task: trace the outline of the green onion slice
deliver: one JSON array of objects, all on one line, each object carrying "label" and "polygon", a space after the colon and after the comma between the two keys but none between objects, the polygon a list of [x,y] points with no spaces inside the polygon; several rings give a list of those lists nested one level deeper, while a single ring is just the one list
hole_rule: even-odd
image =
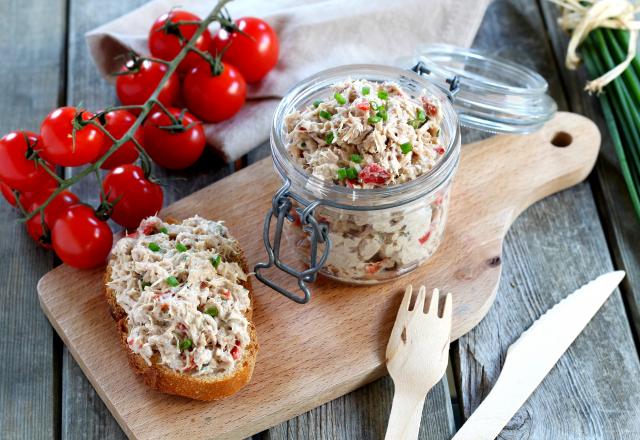
[{"label": "green onion slice", "polygon": [[152,242],[148,244],[148,247],[151,251],[156,252],[160,251],[160,247],[157,243],[153,242]]},{"label": "green onion slice", "polygon": [[183,244],[181,243],[177,243],[175,247],[177,251],[182,252],[183,252],[187,251],[187,247]]},{"label": "green onion slice", "polygon": [[372,116],[368,118],[368,123],[369,123],[373,125],[381,121],[382,121],[382,117],[378,116]]},{"label": "green onion slice", "polygon": [[336,93],[335,92],[334,97],[339,104],[344,105],[347,101],[345,97],[341,94],[340,93]]},{"label": "green onion slice", "polygon": [[321,100],[315,100],[313,103],[314,108],[318,108],[319,106],[323,101]]},{"label": "green onion slice", "polygon": [[369,94],[370,92],[370,88],[368,87],[362,87],[362,91],[361,89],[362,95],[366,95],[365,96]]},{"label": "green onion slice", "polygon": [[217,268],[221,262],[221,257],[220,255],[216,255],[216,256],[211,258],[210,261],[214,268]]},{"label": "green onion slice", "polygon": [[206,309],[205,313],[213,317],[214,317],[218,316],[219,312],[217,308],[215,307],[211,307],[207,309]]},{"label": "green onion slice", "polygon": [[328,132],[325,138],[325,142],[329,145],[333,142],[334,138],[334,133],[332,132]]},{"label": "green onion slice", "polygon": [[406,154],[413,150],[412,149],[412,144],[409,142],[408,142],[401,144],[400,147],[403,154]]},{"label": "green onion slice", "polygon": [[329,120],[332,118],[332,114],[327,111],[323,110],[321,111],[319,111],[319,116],[324,119]]},{"label": "green onion slice", "polygon": [[347,169],[345,168],[339,168],[337,171],[337,175],[339,180],[343,180],[347,178]]},{"label": "green onion slice", "polygon": [[363,157],[358,154],[353,154],[350,156],[350,160],[355,163],[361,163]]},{"label": "green onion slice", "polygon": [[191,348],[193,344],[192,340],[187,338],[180,342],[179,347],[181,351],[187,350]]},{"label": "green onion slice", "polygon": [[167,234],[168,234],[168,229],[165,227],[161,227],[159,231],[162,233]]},{"label": "green onion slice", "polygon": [[358,177],[358,172],[355,168],[351,167],[351,168],[346,169],[346,174],[348,179],[357,179]]},{"label": "green onion slice", "polygon": [[377,94],[378,98],[383,99],[381,100],[386,100],[388,97],[388,92],[384,90],[378,90]]}]

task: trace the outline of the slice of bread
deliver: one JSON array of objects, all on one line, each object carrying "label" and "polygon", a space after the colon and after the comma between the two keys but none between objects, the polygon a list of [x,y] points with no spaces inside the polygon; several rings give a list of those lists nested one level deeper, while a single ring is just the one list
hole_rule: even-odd
[{"label": "slice of bread", "polygon": [[[147,363],[143,357],[132,350],[127,343],[129,334],[127,313],[118,303],[116,299],[116,292],[107,286],[111,278],[112,259],[105,270],[105,294],[112,318],[116,323],[122,345],[126,351],[129,363],[135,372],[142,376],[144,382],[152,388],[161,392],[206,401],[216,400],[227,397],[237,392],[250,381],[253,371],[258,350],[258,344],[255,328],[252,322],[252,305],[244,312],[249,323],[248,330],[250,338],[250,343],[244,347],[242,357],[235,361],[234,368],[223,374],[194,375],[173,370],[160,362],[160,355],[156,350],[151,358],[151,366]],[[248,266],[242,250],[236,240],[238,253],[235,262],[248,274]],[[249,291],[250,305],[253,301],[253,290],[249,279],[239,283]]]}]

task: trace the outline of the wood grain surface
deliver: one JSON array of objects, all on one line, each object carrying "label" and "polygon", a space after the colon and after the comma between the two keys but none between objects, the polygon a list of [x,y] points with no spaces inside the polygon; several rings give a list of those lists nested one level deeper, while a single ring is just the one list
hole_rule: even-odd
[{"label": "wood grain surface", "polygon": [[[465,147],[454,186],[447,235],[438,253],[426,264],[403,279],[380,286],[352,287],[322,279],[314,286],[315,295],[310,304],[298,306],[256,282],[255,319],[262,347],[252,383],[234,397],[215,404],[204,404],[158,394],[148,389],[130,373],[123,374],[125,358],[119,347],[101,295],[101,270],[79,271],[62,266],[46,275],[39,283],[39,294],[43,309],[96,389],[128,435],[138,438],[153,438],[159,435],[189,434],[191,438],[205,438],[209,435],[204,428],[214,416],[221,427],[217,433],[220,438],[248,435],[305,411],[371,381],[384,373],[383,352],[403,287],[408,283],[438,286],[454,294],[453,338],[457,338],[478,323],[490,306],[499,279],[502,238],[514,218],[532,202],[582,181],[593,165],[599,146],[599,133],[591,122],[578,115],[561,113],[536,133],[525,136],[500,136]],[[265,256],[259,239],[262,217],[278,184],[270,162],[265,160],[175,203],[162,212],[167,216],[182,218],[196,214],[225,220],[242,245],[251,266]],[[558,132],[567,132],[574,140],[565,149],[550,144]],[[293,281],[275,273],[275,281],[291,286]],[[67,281],[72,278],[75,284],[70,288]],[[254,207],[248,216],[246,206]],[[508,195],[500,190],[510,187]],[[284,257],[292,256],[289,248]]]},{"label": "wood grain surface", "polygon": [[[453,345],[454,369],[464,417],[468,417],[488,393],[499,375],[507,348],[543,312],[583,283],[617,266],[613,266],[600,220],[606,224],[610,210],[623,214],[619,199],[624,193],[611,194],[599,217],[590,184],[586,183],[541,201],[530,208],[513,224],[505,240],[503,275],[494,305],[483,321],[473,330]],[[638,357],[620,296],[615,294],[498,437],[506,439],[639,439],[640,423],[637,414],[637,393]],[[542,74],[550,84],[550,92],[562,110],[570,108],[593,117],[604,133],[603,146],[596,170],[603,166],[610,169],[617,161],[611,158],[611,146],[599,110],[581,90],[581,83],[572,76],[559,76],[558,71],[564,72],[564,54],[554,50],[549,41],[541,37],[547,32],[553,45],[566,38],[558,32],[554,17],[542,18],[540,7],[547,12],[555,7],[545,1],[510,0],[493,3],[502,9],[502,13],[485,17],[484,25],[500,30],[509,25],[518,32],[504,32],[492,39],[476,41],[477,46],[490,50],[495,54],[527,65]],[[637,232],[638,223],[629,219],[620,227]],[[627,250],[638,258],[640,249],[633,250],[633,241],[627,241]],[[584,107],[568,106],[577,96],[581,96]],[[618,176],[611,170],[604,179],[618,180]],[[563,90],[574,90],[567,99]],[[618,209],[608,205],[617,203]]]},{"label": "wood grain surface", "polygon": [[[24,225],[17,222],[19,215],[2,199],[0,207],[0,276],[3,281],[0,293],[3,305],[0,309],[0,324],[2,332],[0,339],[0,435],[3,439],[50,439],[59,434],[59,408],[57,395],[60,385],[58,378],[60,368],[59,345],[46,319],[38,310],[37,299],[33,293],[38,279],[54,266],[54,258],[51,253],[37,247],[26,233]],[[20,35],[20,41],[0,37],[0,48],[3,58],[0,68],[0,133],[23,129],[38,131],[41,118],[59,103],[65,33],[65,1],[52,0],[45,2],[3,1],[0,16],[0,27],[4,35]],[[47,17],[48,27],[43,27],[42,22],[32,17]]]}]

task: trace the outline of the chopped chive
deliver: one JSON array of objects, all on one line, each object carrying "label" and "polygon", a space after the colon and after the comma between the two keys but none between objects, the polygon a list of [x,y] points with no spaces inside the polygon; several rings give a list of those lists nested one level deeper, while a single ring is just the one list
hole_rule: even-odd
[{"label": "chopped chive", "polygon": [[372,116],[368,118],[368,123],[369,123],[373,125],[381,121],[382,121],[382,117],[378,116]]},{"label": "chopped chive", "polygon": [[215,307],[211,307],[207,309],[206,309],[205,313],[213,317],[214,317],[218,316],[219,312],[217,308]]},{"label": "chopped chive", "polygon": [[403,154],[408,154],[411,150],[412,152],[412,144],[409,142],[407,142],[402,144],[401,143],[400,147]]},{"label": "chopped chive", "polygon": [[177,251],[182,252],[183,252],[187,251],[187,247],[183,244],[181,243],[177,243],[175,247]]},{"label": "chopped chive", "polygon": [[210,261],[214,268],[217,268],[219,265],[221,261],[221,257],[220,255],[216,255],[215,257],[210,258]]},{"label": "chopped chive", "polygon": [[153,242],[152,242],[148,244],[148,247],[151,251],[156,252],[160,251],[160,247],[157,243]]},{"label": "chopped chive", "polygon": [[370,92],[370,88],[368,87],[362,87],[362,91],[361,89],[362,95],[366,95],[365,96],[369,94]]},{"label": "chopped chive", "polygon": [[363,157],[358,154],[353,154],[350,156],[350,160],[355,163],[361,163]]},{"label": "chopped chive", "polygon": [[388,117],[387,110],[385,106],[379,106],[378,111],[376,115],[382,118],[382,120],[387,121]]},{"label": "chopped chive", "polygon": [[345,168],[339,168],[337,171],[337,175],[339,180],[343,180],[347,178],[347,169]]},{"label": "chopped chive", "polygon": [[423,110],[419,108],[417,111],[416,118],[419,121],[426,121],[426,114]]},{"label": "chopped chive", "polygon": [[319,116],[324,119],[329,120],[332,118],[332,114],[327,111],[323,110],[319,112]]},{"label": "chopped chive", "polygon": [[191,348],[193,344],[192,340],[188,338],[180,342],[179,347],[181,351],[187,350]]},{"label": "chopped chive", "polygon": [[344,105],[347,101],[345,97],[341,94],[340,93],[336,93],[335,92],[334,97],[339,104]]},{"label": "chopped chive", "polygon": [[168,234],[168,229],[165,227],[161,227],[159,230],[161,233]]},{"label": "chopped chive", "polygon": [[436,133],[436,137],[439,137],[440,135],[440,129],[438,129]]},{"label": "chopped chive", "polygon": [[175,287],[179,285],[179,283],[176,277],[172,276],[170,276],[166,278],[166,280],[167,284],[172,287]]},{"label": "chopped chive", "polygon": [[351,168],[346,169],[346,175],[348,179],[357,179],[358,177],[358,172],[355,168],[351,167]]},{"label": "chopped chive", "polygon": [[381,100],[385,100],[388,98],[388,94],[387,91],[380,89],[382,90],[378,90],[377,94],[378,98],[383,99]]},{"label": "chopped chive", "polygon": [[334,133],[332,132],[328,132],[325,138],[325,140],[326,144],[330,145],[333,142],[334,138]]},{"label": "chopped chive", "polygon": [[318,108],[319,106],[323,101],[321,100],[315,100],[313,103],[314,108]]}]

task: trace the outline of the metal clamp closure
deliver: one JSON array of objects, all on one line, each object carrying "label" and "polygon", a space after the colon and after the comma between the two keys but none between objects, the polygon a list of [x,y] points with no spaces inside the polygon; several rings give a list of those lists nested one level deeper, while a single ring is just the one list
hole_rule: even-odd
[{"label": "metal clamp closure", "polygon": [[[447,87],[440,85],[434,82],[434,84],[444,92],[452,103],[460,89],[459,86],[459,80],[458,76],[454,76],[445,80],[449,86]],[[429,76],[432,74],[431,70],[426,67],[422,61],[419,61],[416,65],[411,68],[412,71],[422,76]]]},{"label": "metal clamp closure", "polygon": [[[290,179],[286,179],[283,185],[275,194],[272,200],[272,207],[266,215],[263,230],[263,239],[269,262],[263,263],[257,263],[254,268],[256,278],[264,284],[297,303],[304,304],[310,302],[311,294],[306,283],[311,283],[316,280],[318,272],[326,262],[330,250],[331,244],[328,234],[328,226],[317,221],[313,215],[314,210],[320,205],[321,201],[308,202],[292,195],[289,190],[291,185]],[[299,216],[303,231],[310,234],[311,245],[309,262],[310,266],[307,270],[299,271],[284,263],[280,259],[280,250],[284,223],[285,219],[293,223],[296,219],[290,212],[293,205],[293,200],[305,208],[296,208],[296,212]],[[299,287],[302,292],[302,296],[291,292],[264,276],[260,271],[275,266],[286,273],[297,278]],[[276,225],[273,244],[270,239],[271,220],[273,216],[276,220]],[[325,243],[324,251],[318,260],[318,244]]]}]

